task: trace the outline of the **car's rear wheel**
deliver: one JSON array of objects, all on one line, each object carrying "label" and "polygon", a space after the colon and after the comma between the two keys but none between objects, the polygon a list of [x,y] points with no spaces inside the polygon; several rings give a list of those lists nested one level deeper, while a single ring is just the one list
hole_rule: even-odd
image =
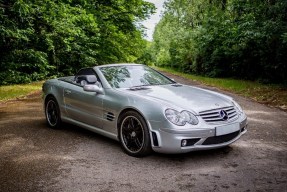
[{"label": "car's rear wheel", "polygon": [[61,123],[60,110],[57,101],[52,97],[48,97],[45,103],[45,113],[47,124],[52,128],[59,128],[59,127]]},{"label": "car's rear wheel", "polygon": [[141,115],[134,111],[129,111],[124,113],[121,117],[119,121],[119,137],[122,147],[127,154],[131,156],[138,157],[142,157],[147,155],[151,153],[151,144],[148,127],[144,119]]}]

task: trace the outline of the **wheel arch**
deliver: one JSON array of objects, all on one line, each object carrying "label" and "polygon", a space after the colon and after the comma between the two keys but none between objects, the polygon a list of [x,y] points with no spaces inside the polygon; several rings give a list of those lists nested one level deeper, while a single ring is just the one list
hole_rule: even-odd
[{"label": "wheel arch", "polygon": [[45,96],[44,101],[44,103],[46,106],[48,99],[52,98],[55,99],[55,100],[58,104],[58,102],[56,98],[53,94],[49,93],[49,94]]},{"label": "wheel arch", "polygon": [[[129,112],[127,111],[132,111],[136,112],[143,117],[144,120],[148,128],[150,133],[151,133],[151,126],[149,122],[145,116],[140,110],[133,107],[127,107],[123,109],[122,109],[118,116],[116,126],[118,127],[116,127],[118,131],[120,124],[120,119],[124,113]],[[119,138],[119,134],[117,134],[118,140]]]},{"label": "wheel arch", "polygon": [[122,116],[123,114],[129,111],[133,111],[136,112],[141,115],[147,124],[149,128],[150,131],[150,128],[148,124],[148,121],[144,115],[140,110],[133,107],[128,107],[123,109],[122,109],[118,116],[117,121],[117,129],[120,122],[119,121],[119,120]]}]

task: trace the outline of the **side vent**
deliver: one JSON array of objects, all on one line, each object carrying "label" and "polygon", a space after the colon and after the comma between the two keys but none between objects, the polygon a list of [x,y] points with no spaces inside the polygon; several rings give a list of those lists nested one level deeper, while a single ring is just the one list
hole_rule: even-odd
[{"label": "side vent", "polygon": [[115,117],[113,113],[109,112],[107,113],[105,113],[105,118],[110,121],[113,121]]},{"label": "side vent", "polygon": [[155,132],[152,132],[152,137],[154,146],[159,146],[157,136]]}]

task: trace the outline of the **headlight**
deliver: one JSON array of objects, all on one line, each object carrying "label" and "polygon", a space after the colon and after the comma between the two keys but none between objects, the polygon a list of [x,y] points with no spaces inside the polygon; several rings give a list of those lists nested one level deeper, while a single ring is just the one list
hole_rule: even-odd
[{"label": "headlight", "polygon": [[186,111],[183,111],[179,112],[175,110],[171,109],[167,109],[165,112],[165,115],[167,119],[171,122],[176,125],[181,126],[185,125],[187,123],[194,125],[198,124],[198,120],[197,117],[190,112]]},{"label": "headlight", "polygon": [[242,108],[241,107],[237,102],[233,101],[234,106],[241,112],[243,112]]}]

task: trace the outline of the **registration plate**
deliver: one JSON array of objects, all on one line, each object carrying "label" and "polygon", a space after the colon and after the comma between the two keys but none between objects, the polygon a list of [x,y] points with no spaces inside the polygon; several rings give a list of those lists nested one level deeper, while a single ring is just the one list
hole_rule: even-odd
[{"label": "registration plate", "polygon": [[224,135],[227,134],[235,132],[240,130],[240,124],[238,123],[233,123],[235,124],[231,124],[223,126],[216,127],[216,136]]}]

